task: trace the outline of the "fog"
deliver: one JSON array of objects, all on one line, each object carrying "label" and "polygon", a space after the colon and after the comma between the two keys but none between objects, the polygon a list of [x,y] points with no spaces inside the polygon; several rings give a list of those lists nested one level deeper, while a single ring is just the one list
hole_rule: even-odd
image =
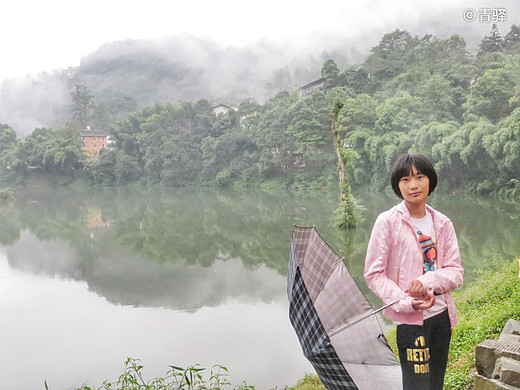
[{"label": "fog", "polygon": [[[376,1],[339,8],[327,25],[326,12],[316,12],[316,19],[298,18],[298,8],[294,4],[294,14],[287,16],[287,33],[276,37],[266,33],[271,27],[270,20],[263,20],[264,30],[257,40],[246,44],[222,42],[217,29],[213,37],[191,33],[180,33],[154,38],[108,41],[93,51],[86,51],[77,66],[72,65],[62,69],[43,69],[38,73],[8,78],[0,85],[0,123],[8,124],[22,137],[32,132],[35,127],[59,127],[71,119],[71,94],[76,84],[85,84],[94,97],[94,102],[99,103],[129,96],[134,99],[139,107],[159,102],[193,101],[201,99],[237,105],[243,98],[252,97],[261,102],[282,90],[291,90],[320,77],[321,66],[329,58],[333,58],[342,71],[347,66],[361,63],[384,35],[398,28],[420,37],[430,33],[444,40],[456,33],[465,39],[469,52],[476,52],[478,44],[491,29],[492,23],[478,20],[466,21],[463,16],[464,10],[469,7],[477,11],[482,8],[505,8],[507,19],[497,23],[501,34],[505,35],[520,16],[520,9],[513,0],[497,1],[440,1],[434,2],[393,2],[393,7],[387,2]],[[279,15],[271,29],[278,31],[283,19]],[[333,14],[336,10],[327,3],[330,8],[328,12]],[[235,35],[243,34],[238,30],[234,30]]]}]

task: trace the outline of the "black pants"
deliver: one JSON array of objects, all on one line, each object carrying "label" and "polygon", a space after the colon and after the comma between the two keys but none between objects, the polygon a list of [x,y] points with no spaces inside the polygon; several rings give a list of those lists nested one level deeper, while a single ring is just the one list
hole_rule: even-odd
[{"label": "black pants", "polygon": [[402,370],[403,390],[442,390],[446,368],[451,337],[451,329],[450,322],[447,310],[433,317],[426,319],[423,326],[401,324],[397,326],[397,343]]}]

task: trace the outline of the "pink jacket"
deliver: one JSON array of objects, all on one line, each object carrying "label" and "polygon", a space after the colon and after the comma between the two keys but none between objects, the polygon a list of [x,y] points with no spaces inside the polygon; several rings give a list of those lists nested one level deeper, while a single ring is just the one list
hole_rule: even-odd
[{"label": "pink jacket", "polygon": [[[423,273],[423,259],[418,239],[410,222],[410,214],[404,201],[389,210],[380,214],[374,225],[367,250],[364,275],[369,288],[387,304],[403,296],[413,279],[418,279],[427,288],[433,288],[435,292],[443,293],[446,299],[452,329],[457,323],[455,304],[449,292],[463,283],[463,272],[456,234],[452,222],[446,216],[426,205],[427,212],[432,213],[436,237],[437,261],[438,268],[434,271]],[[383,314],[398,322],[414,325],[423,325],[423,320],[422,310],[415,311],[412,307],[412,298],[408,297],[383,310]]]}]

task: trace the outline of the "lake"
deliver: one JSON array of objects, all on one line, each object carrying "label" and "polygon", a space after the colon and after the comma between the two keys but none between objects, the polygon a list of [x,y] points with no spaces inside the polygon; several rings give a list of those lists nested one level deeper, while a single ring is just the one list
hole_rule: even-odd
[{"label": "lake", "polygon": [[[17,201],[11,207],[0,207],[0,333],[0,382],[3,388],[26,390],[43,389],[45,380],[51,390],[67,389],[85,384],[98,387],[104,380],[115,381],[124,368],[124,362],[129,357],[141,359],[146,377],[164,376],[170,365],[185,367],[198,364],[209,369],[216,364],[228,367],[232,384],[245,381],[258,389],[291,386],[313,368],[304,357],[288,318],[286,278],[292,224],[304,226],[315,225],[325,240],[341,255],[358,285],[376,308],[381,302],[367,289],[362,276],[365,249],[373,222],[379,213],[397,202],[395,196],[357,194],[365,209],[364,219],[356,229],[342,232],[333,226],[332,216],[337,206],[337,194],[296,195],[287,193],[247,190],[242,192],[162,189],[144,189],[137,187],[86,190],[56,189],[34,186],[16,192]],[[488,268],[502,259],[513,259],[520,256],[520,204],[492,199],[433,195],[430,204],[448,215],[454,222],[466,271],[465,280],[469,285],[479,269]]]}]

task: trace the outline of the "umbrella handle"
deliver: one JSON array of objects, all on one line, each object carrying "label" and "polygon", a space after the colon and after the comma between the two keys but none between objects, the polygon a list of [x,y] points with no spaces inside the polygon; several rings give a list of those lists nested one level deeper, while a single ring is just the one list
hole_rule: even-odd
[{"label": "umbrella handle", "polygon": [[357,318],[352,321],[344,323],[340,325],[331,331],[328,335],[331,337],[344,330],[352,326],[373,315],[395,304],[403,299],[408,297],[410,295],[408,294],[405,295],[381,307],[380,308],[369,313],[367,313]]}]

